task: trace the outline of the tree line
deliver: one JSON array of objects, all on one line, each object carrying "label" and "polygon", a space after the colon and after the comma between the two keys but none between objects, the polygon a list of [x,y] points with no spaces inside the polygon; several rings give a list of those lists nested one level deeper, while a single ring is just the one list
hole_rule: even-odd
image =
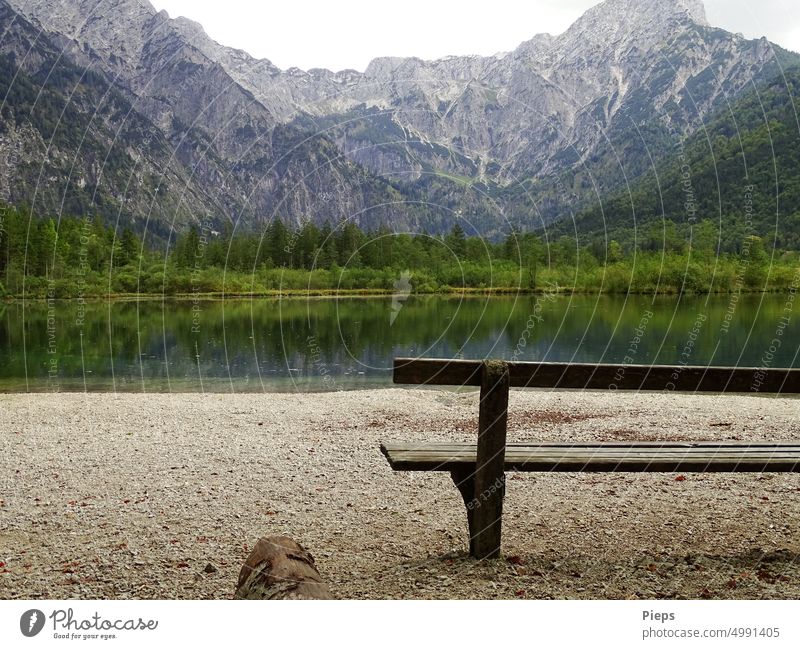
[{"label": "tree line", "polygon": [[385,226],[367,232],[352,222],[317,225],[309,221],[292,228],[277,218],[259,232],[236,232],[232,226],[194,225],[175,235],[165,245],[154,245],[125,225],[122,229],[93,217],[36,218],[27,207],[0,206],[0,294],[10,296],[41,296],[50,292],[61,298],[115,294],[270,293],[289,291],[333,292],[338,290],[380,292],[392,292],[402,272],[414,272],[413,290],[420,293],[469,289],[483,290],[528,291],[548,289],[619,292],[777,290],[792,287],[800,258],[796,251],[776,251],[755,235],[748,235],[738,252],[721,252],[718,226],[709,219],[690,226],[667,221],[649,224],[634,243],[595,240],[585,245],[564,234],[551,241],[545,232],[512,231],[497,242],[466,232],[458,222],[447,234],[396,233]]}]

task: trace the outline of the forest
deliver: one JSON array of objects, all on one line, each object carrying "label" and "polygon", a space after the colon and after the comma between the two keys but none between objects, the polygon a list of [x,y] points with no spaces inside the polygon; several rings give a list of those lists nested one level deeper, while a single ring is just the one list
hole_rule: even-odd
[{"label": "forest", "polygon": [[[633,243],[597,240],[582,246],[575,237],[563,235],[551,240],[546,232],[511,232],[496,242],[466,233],[458,223],[445,235],[394,233],[388,227],[366,232],[350,221],[320,227],[309,221],[293,229],[277,218],[260,232],[215,231],[209,223],[191,227],[169,241],[167,247],[152,245],[129,228],[117,229],[93,217],[36,218],[27,207],[0,206],[0,296],[70,298],[142,295],[182,296],[364,293],[391,293],[401,289],[416,293],[445,293],[463,291],[507,292],[552,290],[591,293],[691,293],[788,290],[796,287],[800,260],[799,252],[776,250],[758,236],[746,234],[735,252],[721,252],[718,228],[709,218],[690,225],[667,221],[650,223]],[[399,287],[403,277],[411,276],[408,287]]]}]

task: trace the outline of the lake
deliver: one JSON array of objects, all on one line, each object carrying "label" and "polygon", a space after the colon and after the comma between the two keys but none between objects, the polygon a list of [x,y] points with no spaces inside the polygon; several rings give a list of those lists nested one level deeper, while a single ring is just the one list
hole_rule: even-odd
[{"label": "lake", "polygon": [[312,391],[390,386],[392,358],[396,356],[448,357],[649,364],[700,364],[779,367],[797,367],[800,341],[793,294],[767,294],[651,297],[647,296],[561,296],[548,294],[504,297],[412,296],[377,298],[287,298],[281,299],[96,301],[82,305],[72,301],[16,301],[0,304],[0,389],[5,391],[106,390],[133,391]]}]

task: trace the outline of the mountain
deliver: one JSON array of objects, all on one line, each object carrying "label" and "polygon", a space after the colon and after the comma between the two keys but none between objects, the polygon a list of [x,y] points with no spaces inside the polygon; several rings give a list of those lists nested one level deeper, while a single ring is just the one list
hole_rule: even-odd
[{"label": "mountain", "polygon": [[793,67],[746,93],[684,141],[679,141],[673,154],[624,190],[613,193],[577,215],[574,221],[557,225],[553,234],[580,233],[585,243],[600,242],[599,249],[605,248],[605,242],[614,239],[628,247],[649,245],[652,238],[657,239],[655,249],[661,248],[665,227],[689,237],[689,225],[696,233],[699,226],[712,235],[720,250],[739,253],[748,236],[762,237],[769,248],[800,250],[800,68]]},{"label": "mountain", "polygon": [[[31,19],[14,12],[8,4],[0,1],[1,55],[0,92],[5,97],[0,128],[0,160],[4,160],[5,177],[0,182],[0,201],[33,203],[36,210],[74,213],[97,212],[107,220],[121,219],[162,238],[175,226],[208,221],[220,226],[227,222],[251,226],[260,218],[268,221],[276,215],[296,221],[307,214],[337,222],[345,214],[364,214],[361,223],[385,222],[396,215],[388,207],[402,199],[390,184],[345,158],[330,139],[274,119],[267,109],[227,76],[219,64],[210,61],[171,30],[172,23],[163,16],[141,23],[141,33],[121,19],[115,29],[102,20],[96,35],[107,49],[97,51],[84,41],[45,28],[35,18],[34,8],[46,13],[47,3],[29,7]],[[140,3],[126,3],[105,7],[102,16],[145,18],[151,14],[132,12]],[[69,34],[69,19],[78,20],[77,15],[52,13],[47,16]],[[56,8],[65,12],[70,3],[63,3]]]},{"label": "mountain", "polygon": [[[8,61],[4,93],[21,84],[31,91],[18,102],[10,91],[0,153],[10,163],[6,181],[8,199],[32,201],[38,210],[84,209],[93,204],[107,218],[120,218],[159,233],[200,218],[251,228],[279,216],[289,222],[352,219],[362,226],[441,231],[461,217],[470,229],[494,236],[514,226],[535,227],[566,218],[652,169],[683,139],[755,84],[767,81],[800,57],[762,40],[751,40],[708,26],[701,0],[607,0],[591,9],[560,36],[538,35],[506,54],[491,57],[463,56],[427,61],[414,58],[376,58],[364,72],[285,69],[214,42],[192,21],[158,12],[145,0],[13,0],[0,0],[0,52]],[[49,99],[44,106],[27,95],[40,88]],[[69,126],[57,120],[62,112],[72,116]]]}]

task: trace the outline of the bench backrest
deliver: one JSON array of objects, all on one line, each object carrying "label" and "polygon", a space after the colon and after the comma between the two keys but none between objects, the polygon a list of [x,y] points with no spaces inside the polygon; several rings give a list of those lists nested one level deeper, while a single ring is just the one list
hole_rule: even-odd
[{"label": "bench backrest", "polygon": [[[610,390],[635,390],[689,392],[739,392],[800,394],[800,369],[739,368],[723,367],[623,365],[525,362],[508,362],[510,387]],[[394,362],[393,381],[398,384],[415,384],[465,386],[481,386],[483,361],[474,360],[424,359],[396,358]]]}]

